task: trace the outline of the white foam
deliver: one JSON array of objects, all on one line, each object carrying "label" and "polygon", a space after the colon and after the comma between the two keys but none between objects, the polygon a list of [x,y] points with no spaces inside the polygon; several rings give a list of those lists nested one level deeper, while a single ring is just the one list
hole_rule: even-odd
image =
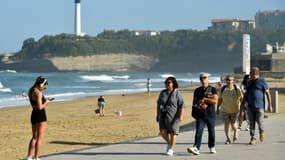
[{"label": "white foam", "polygon": [[129,79],[131,77],[129,75],[125,75],[123,76],[113,76],[113,78],[118,79]]},{"label": "white foam", "polygon": [[12,93],[11,92],[13,91],[9,88],[5,88],[3,84],[0,82],[0,92]]},{"label": "white foam", "polygon": [[160,74],[161,77],[165,78],[172,77],[176,77],[172,74]]},{"label": "white foam", "polygon": [[0,92],[12,93],[12,90],[9,88],[0,88]]},{"label": "white foam", "polygon": [[83,79],[87,80],[91,81],[89,80],[94,81],[113,81],[114,80],[112,76],[104,75],[100,75],[98,76],[79,76]]},{"label": "white foam", "polygon": [[4,72],[13,73],[17,73],[16,70],[12,70],[9,69],[5,70],[1,70],[0,72]]}]

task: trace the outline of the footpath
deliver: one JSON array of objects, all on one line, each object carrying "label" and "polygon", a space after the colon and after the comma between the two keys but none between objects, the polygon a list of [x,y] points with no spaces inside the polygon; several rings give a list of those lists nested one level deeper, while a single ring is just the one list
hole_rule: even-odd
[{"label": "footpath", "polygon": [[265,141],[261,143],[259,140],[258,130],[256,130],[256,135],[258,143],[255,145],[249,145],[248,143],[250,139],[249,132],[245,130],[246,124],[244,123],[243,130],[239,132],[239,138],[237,143],[225,145],[224,143],[226,139],[222,123],[217,121],[216,130],[216,146],[217,154],[210,154],[207,144],[208,138],[208,133],[206,127],[203,136],[203,142],[200,151],[200,155],[196,156],[187,152],[187,147],[193,146],[194,136],[195,133],[193,124],[183,128],[182,131],[177,138],[177,143],[175,147],[173,156],[166,156],[166,145],[160,136],[147,138],[135,141],[117,143],[119,144],[104,145],[78,150],[46,155],[45,155],[40,158],[43,160],[110,160],[114,159],[119,160],[168,160],[166,159],[174,160],[188,160],[192,159],[199,160],[243,160],[247,159],[254,160],[266,159],[275,160],[285,160],[285,116],[284,112],[279,114],[269,114],[269,118],[264,119],[265,121]]}]

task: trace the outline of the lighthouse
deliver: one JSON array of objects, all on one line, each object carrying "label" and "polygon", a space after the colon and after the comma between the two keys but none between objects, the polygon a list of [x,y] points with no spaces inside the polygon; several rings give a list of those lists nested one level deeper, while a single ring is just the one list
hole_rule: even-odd
[{"label": "lighthouse", "polygon": [[82,36],[83,34],[81,32],[81,12],[80,8],[81,8],[80,4],[80,0],[75,0],[75,34],[78,36]]}]

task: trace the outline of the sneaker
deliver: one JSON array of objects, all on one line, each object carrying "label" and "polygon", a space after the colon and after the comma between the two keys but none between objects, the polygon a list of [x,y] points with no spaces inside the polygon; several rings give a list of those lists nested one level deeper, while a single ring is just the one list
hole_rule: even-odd
[{"label": "sneaker", "polygon": [[211,147],[213,148],[210,148],[210,153],[215,154],[216,152],[215,147]]},{"label": "sneaker", "polygon": [[197,147],[193,147],[191,148],[187,148],[187,150],[190,154],[191,153],[195,155],[199,155],[199,151]]},{"label": "sneaker", "polygon": [[173,150],[172,149],[168,149],[167,153],[165,153],[169,156],[172,156],[173,154]]},{"label": "sneaker", "polygon": [[249,126],[246,126],[248,127],[244,130],[249,131]]},{"label": "sneaker", "polygon": [[250,142],[248,143],[251,145],[253,145],[257,143],[256,139],[255,138],[251,138]]},{"label": "sneaker", "polygon": [[239,125],[238,130],[239,131],[241,131],[241,127]]},{"label": "sneaker", "polygon": [[166,151],[167,153],[171,147],[170,148],[170,144],[167,144]]},{"label": "sneaker", "polygon": [[265,138],[265,135],[263,131],[261,134],[260,132],[260,141],[263,142]]},{"label": "sneaker", "polygon": [[225,143],[226,144],[231,144],[231,143],[230,139],[227,139]]},{"label": "sneaker", "polygon": [[25,160],[33,160],[33,158],[27,157],[27,159]]}]

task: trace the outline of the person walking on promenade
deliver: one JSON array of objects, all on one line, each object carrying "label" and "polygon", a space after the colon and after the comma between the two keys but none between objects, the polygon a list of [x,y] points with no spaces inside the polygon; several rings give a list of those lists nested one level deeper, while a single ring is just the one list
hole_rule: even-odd
[{"label": "person walking on promenade", "polygon": [[238,132],[237,123],[240,107],[242,101],[243,95],[240,88],[238,88],[234,82],[234,80],[235,80],[233,76],[228,75],[225,80],[227,84],[222,87],[220,92],[219,93],[219,97],[217,109],[217,114],[219,114],[219,109],[221,106],[223,120],[224,122],[224,128],[226,136],[226,140],[225,144],[229,144],[231,143],[230,136],[230,125],[234,132],[233,137],[233,143],[236,143],[238,138]]},{"label": "person walking on promenade", "polygon": [[[247,126],[245,130],[248,131],[249,131],[249,124],[248,115],[246,110],[247,106],[247,102],[245,102],[245,110],[242,106],[241,104],[240,108],[239,121],[239,125],[238,130],[242,130],[242,127],[241,129],[243,121],[245,120],[247,124]],[[244,77],[240,86],[240,88],[244,96],[246,88],[248,81],[250,78],[249,74],[246,74]]]},{"label": "person walking on promenade", "polygon": [[100,116],[104,116],[104,115],[105,101],[104,96],[100,96],[98,99],[99,114]]},{"label": "person walking on promenade", "polygon": [[198,110],[193,110],[194,107],[200,108],[206,111],[201,113],[204,113],[202,114],[198,114],[196,118],[196,116],[194,116],[196,120],[196,124],[195,141],[193,147],[187,149],[188,152],[193,154],[195,155],[199,155],[199,152],[202,140],[202,136],[205,125],[207,125],[208,132],[209,136],[208,141],[208,146],[210,150],[210,153],[216,153],[215,146],[215,118],[216,120],[215,105],[216,105],[218,101],[218,97],[216,88],[209,85],[208,79],[209,75],[208,73],[202,73],[201,72],[200,77],[201,86],[195,89],[193,97],[193,100],[192,115],[198,113]]},{"label": "person walking on promenade", "polygon": [[178,84],[175,78],[176,77],[168,77],[165,81],[165,83],[166,89],[162,90],[159,95],[157,102],[157,115],[156,119],[159,124],[160,133],[162,137],[166,142],[167,143],[166,154],[170,156],[172,156],[174,151],[174,147],[176,143],[176,139],[179,132],[179,127],[180,123],[183,119],[184,110],[185,106],[184,101],[182,95],[178,90]]},{"label": "person walking on promenade", "polygon": [[[29,90],[28,94],[30,103],[33,110],[32,111],[31,115],[32,133],[32,137],[29,143],[28,153],[27,158],[27,160],[39,160],[40,152],[44,135],[45,130],[47,123],[47,118],[45,109],[47,106],[51,101],[51,99],[43,97],[42,91],[46,89],[48,85],[48,83],[47,79],[40,76],[38,76],[34,84]],[[34,159],[32,159],[33,153],[34,155]]]},{"label": "person walking on promenade", "polygon": [[264,122],[265,94],[268,101],[268,111],[272,113],[272,105],[271,96],[268,85],[265,79],[261,78],[260,75],[260,71],[258,67],[253,67],[251,70],[250,75],[250,79],[247,86],[245,93],[245,99],[243,102],[243,106],[245,106],[245,101],[249,103],[248,104],[247,110],[249,119],[250,127],[250,136],[251,138],[249,144],[253,145],[257,143],[255,136],[255,124],[257,123],[258,125],[260,138],[260,142],[263,142],[265,138],[264,127]]}]

